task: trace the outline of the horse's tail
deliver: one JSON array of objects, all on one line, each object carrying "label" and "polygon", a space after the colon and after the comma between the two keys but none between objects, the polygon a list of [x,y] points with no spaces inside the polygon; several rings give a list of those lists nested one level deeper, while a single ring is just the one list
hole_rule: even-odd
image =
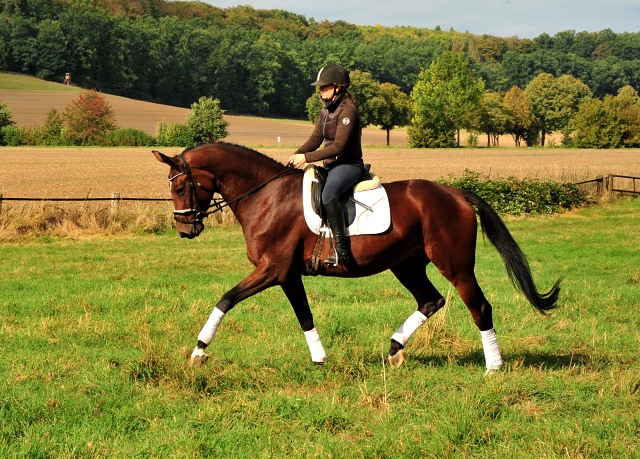
[{"label": "horse's tail", "polygon": [[555,307],[559,295],[561,278],[556,283],[549,292],[541,294],[536,288],[527,259],[522,251],[499,216],[491,206],[478,195],[468,190],[461,190],[466,200],[477,208],[482,230],[492,244],[496,247],[504,262],[509,278],[516,289],[522,292],[530,303],[543,314]]}]

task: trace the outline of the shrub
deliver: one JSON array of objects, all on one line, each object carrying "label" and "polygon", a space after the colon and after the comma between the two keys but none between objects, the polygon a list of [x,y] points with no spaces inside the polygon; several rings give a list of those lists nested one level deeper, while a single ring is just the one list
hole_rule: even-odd
[{"label": "shrub", "polygon": [[21,145],[20,140],[19,131],[20,129],[12,125],[8,125],[0,128],[0,144],[10,146],[17,146]]},{"label": "shrub", "polygon": [[638,93],[630,86],[621,87],[618,95],[614,97],[610,95],[605,96],[604,101],[593,99],[582,104],[578,113],[572,123],[574,133],[572,141],[577,148],[609,148],[636,147],[640,146],[640,103],[638,99]]},{"label": "shrub", "polygon": [[450,148],[454,146],[455,130],[445,131],[432,128],[424,123],[420,124],[413,122],[407,129],[409,145],[413,148]]},{"label": "shrub", "polygon": [[47,113],[45,122],[41,129],[41,143],[45,145],[61,145],[65,143],[63,136],[64,121],[61,115],[54,107]]},{"label": "shrub", "polygon": [[220,108],[219,99],[213,99],[209,97],[201,97],[198,102],[193,103],[191,107],[193,111],[186,117],[186,127],[188,134],[191,138],[191,145],[195,145],[208,142],[216,141],[228,136],[227,126],[230,124],[223,119],[224,110]]},{"label": "shrub", "polygon": [[[4,128],[10,128],[16,123],[11,120],[12,114],[8,105],[0,101],[0,145],[8,145],[7,141],[4,136]],[[7,129],[7,133],[13,133],[12,129]]]},{"label": "shrub", "polygon": [[116,128],[115,115],[113,111],[102,94],[94,90],[87,90],[69,105],[65,109],[63,113],[63,117],[66,128],[65,136],[75,144],[84,145],[102,145],[107,132]]},{"label": "shrub", "polygon": [[475,132],[471,132],[468,134],[467,141],[467,147],[473,148],[477,148],[479,144],[479,137],[477,133]]},{"label": "shrub", "polygon": [[107,133],[104,141],[106,146],[152,146],[156,143],[153,137],[140,130],[132,128],[119,128],[121,129],[116,129]]},{"label": "shrub", "polygon": [[12,114],[10,110],[10,108],[7,104],[0,101],[0,128],[11,125],[15,125],[15,122],[11,120]]},{"label": "shrub", "polygon": [[165,146],[186,147],[195,145],[193,139],[189,133],[185,124],[177,122],[172,123],[168,125],[163,121],[158,122],[156,132],[156,144],[159,146]]},{"label": "shrub", "polygon": [[552,180],[543,181],[533,178],[518,179],[513,177],[482,180],[478,172],[466,170],[464,176],[460,178],[450,176],[446,179],[441,177],[438,182],[462,189],[467,189],[476,193],[488,202],[500,215],[546,214],[560,212],[590,202],[591,198],[581,193],[574,184],[563,182],[556,182]]}]

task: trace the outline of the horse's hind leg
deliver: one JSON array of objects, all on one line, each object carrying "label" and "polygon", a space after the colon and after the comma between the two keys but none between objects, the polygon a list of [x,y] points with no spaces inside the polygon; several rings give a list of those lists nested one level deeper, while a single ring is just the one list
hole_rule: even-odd
[{"label": "horse's hind leg", "polygon": [[404,360],[404,354],[403,349],[408,340],[423,323],[445,305],[445,300],[428,278],[426,274],[426,267],[430,261],[423,255],[405,261],[391,270],[400,281],[414,296],[418,304],[418,308],[392,336],[388,359],[393,368],[401,365]]},{"label": "horse's hind leg", "polygon": [[503,364],[492,319],[492,308],[482,291],[473,272],[464,274],[459,274],[449,278],[448,273],[442,273],[453,283],[470,312],[476,325],[480,331],[481,335],[487,370],[486,375],[496,370],[500,370]]}]

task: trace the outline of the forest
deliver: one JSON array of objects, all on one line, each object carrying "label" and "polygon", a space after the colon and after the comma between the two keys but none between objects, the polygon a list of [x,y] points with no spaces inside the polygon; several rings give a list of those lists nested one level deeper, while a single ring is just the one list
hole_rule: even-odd
[{"label": "forest", "polygon": [[0,71],[30,74],[46,80],[62,82],[67,72],[71,74],[72,83],[85,88],[142,100],[187,107],[203,96],[219,99],[221,108],[229,113],[276,117],[306,118],[306,102],[314,90],[309,84],[322,66],[328,63],[339,63],[350,69],[370,73],[375,82],[395,84],[409,95],[419,79],[420,72],[429,67],[445,51],[465,53],[476,77],[483,79],[487,90],[504,93],[514,86],[525,87],[539,74],[546,73],[557,77],[571,75],[588,85],[595,97],[615,96],[624,85],[640,88],[640,33],[615,33],[608,29],[597,32],[562,31],[552,36],[544,33],[533,39],[479,35],[459,31],[408,27],[357,26],[348,22],[348,16],[339,21],[320,21],[282,10],[260,10],[245,6],[219,8],[200,2],[153,0],[0,0]]}]

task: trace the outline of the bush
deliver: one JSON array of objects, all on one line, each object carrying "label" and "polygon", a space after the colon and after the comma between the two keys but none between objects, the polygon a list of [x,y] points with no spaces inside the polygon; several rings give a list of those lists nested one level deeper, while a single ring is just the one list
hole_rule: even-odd
[{"label": "bush", "polygon": [[168,125],[163,121],[158,122],[156,130],[156,144],[159,146],[165,146],[186,147],[195,145],[191,136],[189,133],[185,124],[177,122],[172,123]]},{"label": "bush", "polygon": [[63,115],[64,122],[66,129],[65,136],[73,143],[79,145],[102,145],[107,132],[116,128],[115,115],[113,111],[102,94],[94,90],[87,90],[69,105],[65,109]]},{"label": "bush", "polygon": [[107,133],[104,141],[106,146],[152,146],[156,143],[153,137],[140,130],[132,128],[119,128],[121,129],[116,129]]},{"label": "bush", "polygon": [[551,180],[543,181],[533,178],[518,179],[513,177],[482,180],[479,173],[465,169],[464,177],[460,178],[450,176],[446,179],[441,177],[438,182],[461,189],[467,189],[477,194],[487,201],[499,215],[547,214],[560,212],[590,202],[591,198],[587,195],[582,194],[574,184],[563,182],[556,182]]},{"label": "bush", "polygon": [[13,146],[17,146],[21,145],[20,140],[19,132],[19,128],[12,125],[8,125],[0,128],[0,145]]},{"label": "bush", "polygon": [[629,86],[621,88],[618,95],[614,97],[609,95],[605,96],[604,101],[593,99],[582,104],[578,113],[572,123],[574,134],[572,140],[574,145],[579,148],[609,148],[640,147],[640,104],[637,91]]},{"label": "bush", "polygon": [[209,142],[220,140],[228,135],[227,126],[230,124],[223,119],[224,110],[220,109],[219,104],[219,100],[206,97],[201,97],[198,102],[191,105],[193,112],[187,115],[185,124],[176,122],[167,125],[164,120],[158,122],[156,130],[156,143],[160,146],[166,146],[187,147]]},{"label": "bush", "polygon": [[64,130],[64,122],[62,117],[58,111],[53,107],[47,114],[46,117],[45,122],[41,129],[41,144],[48,145],[62,145],[69,142],[65,142],[63,134]]},{"label": "bush", "polygon": [[191,107],[193,111],[186,117],[186,126],[188,134],[191,138],[191,145],[216,141],[228,136],[227,126],[230,124],[223,119],[224,110],[220,108],[218,99],[213,99],[209,97],[201,97],[198,102],[194,103]]},{"label": "bush", "polygon": [[426,123],[420,124],[416,124],[414,121],[407,129],[409,145],[413,148],[450,148],[454,146],[455,138],[455,130],[448,130],[450,131],[436,129]]}]

